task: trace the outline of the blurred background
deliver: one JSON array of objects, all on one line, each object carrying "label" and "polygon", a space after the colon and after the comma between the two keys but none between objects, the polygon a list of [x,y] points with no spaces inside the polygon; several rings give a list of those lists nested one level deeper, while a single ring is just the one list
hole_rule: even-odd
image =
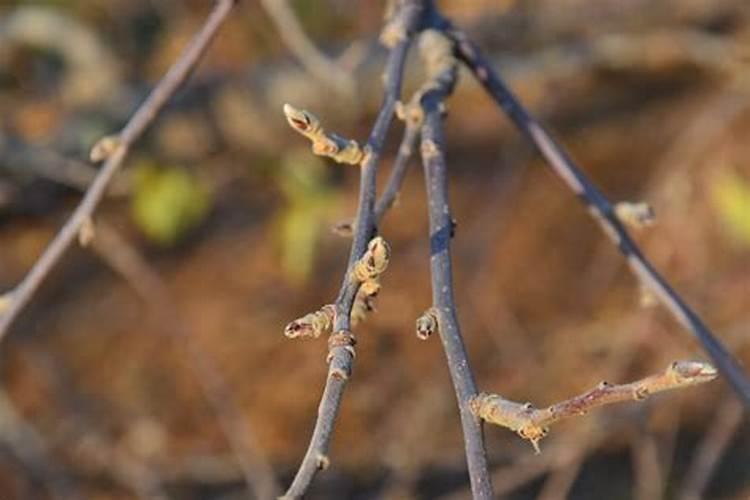
[{"label": "blurred background", "polygon": [[[335,299],[350,244],[330,228],[353,217],[357,201],[358,171],[312,156],[308,142],[288,128],[280,109],[285,101],[314,112],[329,129],[364,141],[379,105],[384,52],[376,43],[384,12],[381,1],[294,0],[283,13],[263,2],[241,1],[193,77],[133,151],[98,211],[95,244],[71,249],[12,328],[0,351],[0,498],[191,499],[267,498],[288,485],[307,447],[327,369],[325,341],[290,341],[281,334],[286,323]],[[486,50],[529,108],[549,126],[612,200],[648,201],[657,213],[657,224],[634,234],[646,253],[745,365],[750,366],[750,11],[747,0],[474,0],[442,0],[438,4]],[[446,120],[451,201],[458,226],[453,248],[458,314],[480,389],[543,406],[585,391],[601,381],[627,382],[661,370],[675,359],[706,359],[696,341],[646,295],[578,201],[547,169],[467,73],[462,75]],[[94,141],[118,130],[203,21],[211,2],[166,0],[5,1],[0,6],[0,289],[7,292],[21,279],[71,212],[97,169],[85,160]],[[400,197],[380,227],[394,252],[375,311],[358,329],[358,354],[330,450],[331,467],[315,480],[308,498],[462,499],[470,497],[455,399],[438,338],[423,342],[414,335],[414,321],[430,304],[427,221],[421,166],[415,158]],[[517,499],[750,499],[750,426],[723,380],[606,410],[556,425],[536,456],[531,446],[504,428],[485,429],[497,495]],[[290,12],[330,67],[299,64],[309,47],[299,45]],[[380,174],[381,185],[390,169],[403,125],[395,121]],[[418,60],[413,58],[405,82],[404,99],[421,84]]]}]

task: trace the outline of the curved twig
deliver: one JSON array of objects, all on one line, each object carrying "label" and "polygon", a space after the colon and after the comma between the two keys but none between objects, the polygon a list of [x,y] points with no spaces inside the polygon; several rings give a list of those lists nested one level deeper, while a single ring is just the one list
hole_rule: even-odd
[{"label": "curved twig", "polygon": [[262,5],[274,23],[281,38],[298,60],[311,75],[329,87],[345,96],[350,97],[354,96],[355,84],[353,77],[348,73],[334,60],[330,58],[318,49],[305,32],[300,22],[286,0],[261,0]]},{"label": "curved twig", "polygon": [[362,162],[359,201],[352,244],[348,263],[342,286],[335,304],[335,317],[332,334],[329,340],[329,368],[325,386],[318,411],[318,415],[309,446],[291,485],[284,498],[299,498],[306,492],[318,470],[326,467],[329,463],[327,452],[346,383],[352,368],[354,353],[354,340],[351,330],[351,310],[361,283],[351,278],[351,273],[356,263],[364,253],[375,229],[374,207],[376,195],[376,174],[386,135],[391,123],[400,94],[406,57],[413,35],[419,26],[424,8],[422,0],[404,0],[389,25],[396,30],[397,36],[389,39],[391,48],[384,75],[384,100],[365,147],[365,157]]},{"label": "curved twig", "polygon": [[554,171],[587,207],[604,232],[618,248],[626,259],[632,271],[646,288],[650,289],[661,302],[684,327],[695,335],[714,362],[718,370],[729,382],[746,406],[750,409],[750,381],[730,352],[648,261],[631,237],[616,214],[611,203],[573,161],[524,107],[478,49],[462,31],[456,28],[447,19],[440,19],[441,25],[456,43],[457,54],[520,131],[528,137]]},{"label": "curved twig", "polygon": [[191,73],[235,4],[237,0],[218,0],[214,8],[201,28],[161,80],[135,112],[115,140],[109,138],[105,141],[111,146],[104,151],[99,147],[97,152],[106,153],[106,160],[85,195],[68,220],[21,282],[9,292],[7,308],[0,314],[0,341],[6,336],[10,326],[31,298],[46,277],[76,238],[80,230],[89,222],[94,211],[105,193],[110,182],[123,163],[131,147],[141,136],[165,105]]},{"label": "curved twig", "polygon": [[457,65],[452,53],[452,43],[442,34],[436,31],[428,31],[423,34],[425,42],[424,53],[428,72],[433,78],[420,100],[424,111],[424,121],[421,132],[421,152],[425,175],[429,212],[430,242],[430,265],[432,280],[433,306],[438,319],[438,328],[456,393],[463,430],[468,469],[473,498],[482,499],[493,499],[493,494],[480,419],[471,412],[470,404],[478,391],[469,363],[459,326],[453,292],[450,246],[450,241],[453,235],[453,222],[451,218],[448,197],[447,168],[444,153],[445,144],[442,125],[444,101],[452,92],[457,76]]}]

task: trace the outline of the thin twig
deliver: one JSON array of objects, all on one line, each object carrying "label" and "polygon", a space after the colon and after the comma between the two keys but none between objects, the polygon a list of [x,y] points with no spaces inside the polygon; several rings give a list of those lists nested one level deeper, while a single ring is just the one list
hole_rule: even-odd
[{"label": "thin twig", "polygon": [[651,290],[679,322],[696,336],[721,372],[744,402],[746,407],[750,409],[750,382],[738,363],[722,343],[654,268],[635,243],[615,213],[612,205],[593,183],[583,173],[570,157],[552,138],[524,107],[477,48],[463,32],[453,27],[449,21],[442,19],[443,27],[456,42],[458,55],[513,122],[532,142],[554,171],[587,207],[606,235],[610,238],[627,260],[631,269],[645,287]]},{"label": "thin twig", "polygon": [[508,400],[496,394],[480,394],[471,403],[471,408],[475,415],[488,422],[511,429],[521,437],[530,441],[538,452],[538,442],[547,435],[550,426],[560,420],[585,414],[594,408],[610,404],[629,401],[639,401],[659,392],[692,386],[713,380],[718,372],[708,363],[693,361],[678,361],[673,363],[662,373],[650,376],[631,383],[616,385],[603,382],[593,389],[582,394],[542,409],[535,408],[531,403],[520,403]]},{"label": "thin twig", "polygon": [[6,336],[10,326],[34,294],[43,281],[76,238],[81,228],[90,220],[95,209],[105,193],[110,182],[123,163],[131,147],[153,121],[168,101],[191,73],[235,4],[236,0],[218,0],[203,26],[190,42],[175,62],[142,104],[138,108],[116,138],[97,176],[68,220],[25,277],[14,289],[9,292],[10,302],[7,308],[0,316],[0,341]]},{"label": "thin twig", "polygon": [[248,489],[259,499],[272,498],[280,491],[272,468],[258,446],[257,441],[245,424],[246,418],[238,406],[219,370],[194,341],[194,332],[181,317],[164,283],[135,249],[110,226],[98,223],[91,245],[98,255],[130,285],[149,307],[178,345],[184,348],[190,362],[188,366],[193,371],[203,395],[210,406],[242,472]]},{"label": "thin twig", "polygon": [[398,196],[409,166],[409,161],[413,153],[419,134],[419,123],[415,123],[407,117],[403,137],[401,142],[390,174],[386,184],[375,206],[374,212],[376,223],[379,224],[387,211],[397,202]]},{"label": "thin twig", "polygon": [[645,428],[645,424],[637,427],[638,435],[633,437],[630,442],[633,473],[634,478],[633,483],[633,500],[656,500],[664,498],[665,474],[659,459],[659,449],[653,432]]},{"label": "thin twig", "polygon": [[348,264],[341,289],[335,304],[336,309],[332,335],[329,340],[329,368],[314,430],[306,453],[291,485],[285,495],[286,498],[299,498],[306,492],[318,470],[326,467],[329,463],[327,452],[346,383],[351,372],[354,354],[351,327],[351,310],[361,283],[351,278],[351,272],[357,262],[364,253],[375,229],[374,207],[376,195],[376,174],[386,135],[392,121],[396,104],[400,95],[406,57],[413,35],[420,25],[424,6],[421,0],[404,0],[388,25],[397,27],[399,36],[393,39],[384,75],[384,100],[365,147],[365,157],[362,161],[359,200],[354,233]]},{"label": "thin twig", "polygon": [[719,406],[715,413],[708,430],[695,451],[694,458],[688,469],[678,497],[681,500],[700,500],[719,462],[743,420],[743,408],[734,398],[727,398]]},{"label": "thin twig", "polygon": [[[387,212],[397,203],[400,191],[408,169],[420,131],[421,120],[417,121],[405,116],[406,125],[399,148],[386,184],[375,205],[374,212],[376,228],[378,226]],[[354,221],[345,221],[335,225],[334,232],[342,236],[351,236],[354,228]]]},{"label": "thin twig", "polygon": [[470,404],[478,392],[461,334],[453,292],[450,244],[453,234],[453,222],[451,218],[448,196],[448,183],[442,120],[445,100],[452,92],[457,76],[457,64],[453,54],[453,43],[439,31],[431,30],[423,33],[420,46],[427,66],[427,72],[432,78],[429,89],[420,97],[424,113],[420,149],[424,168],[429,212],[430,248],[430,266],[432,281],[432,299],[438,322],[440,337],[445,351],[461,417],[469,476],[473,497],[480,499],[491,499],[493,495],[483,437],[481,422],[471,411]]}]

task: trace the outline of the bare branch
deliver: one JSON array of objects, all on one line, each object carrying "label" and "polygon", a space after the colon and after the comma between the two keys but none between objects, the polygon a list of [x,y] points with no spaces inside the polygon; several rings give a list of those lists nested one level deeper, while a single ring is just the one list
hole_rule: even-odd
[{"label": "bare branch", "polygon": [[307,451],[291,485],[284,498],[299,498],[306,492],[318,470],[326,467],[329,463],[327,452],[345,386],[352,369],[354,354],[354,338],[351,332],[351,313],[354,302],[362,283],[350,277],[355,265],[364,254],[375,230],[374,206],[376,195],[376,174],[386,135],[391,123],[396,105],[400,95],[406,57],[414,32],[419,28],[424,8],[423,0],[403,0],[395,16],[404,28],[404,35],[390,50],[384,76],[384,100],[366,145],[361,174],[359,200],[354,233],[347,269],[340,292],[335,303],[335,315],[333,332],[329,340],[329,368],[325,386],[318,411],[318,416]]},{"label": "bare branch", "polygon": [[750,409],[750,381],[738,363],[722,343],[654,268],[635,243],[616,214],[612,205],[593,183],[523,106],[478,49],[463,32],[451,25],[449,21],[442,19],[441,24],[455,42],[458,55],[519,130],[533,143],[552,169],[587,207],[590,213],[626,259],[632,271],[644,286],[648,287],[661,302],[684,327],[696,336],[719,370],[743,401],[746,407]]},{"label": "bare branch", "polygon": [[111,150],[95,179],[68,220],[25,277],[10,293],[11,300],[7,309],[0,314],[0,341],[6,336],[10,326],[31,298],[46,277],[76,238],[81,228],[91,216],[105,193],[110,182],[123,163],[131,147],[153,121],[164,106],[191,73],[235,4],[235,0],[218,0],[203,26],[143,103],[138,108],[117,137],[116,144]]},{"label": "bare branch", "polygon": [[523,438],[530,441],[538,453],[538,442],[547,435],[549,426],[563,419],[583,415],[594,408],[610,404],[629,401],[639,401],[659,392],[692,386],[713,380],[717,375],[717,371],[707,363],[695,361],[678,361],[671,364],[663,373],[650,376],[632,383],[617,385],[602,382],[595,388],[582,394],[543,409],[536,408],[530,403],[520,403],[508,400],[496,394],[481,394],[471,401],[471,411],[485,421],[511,429]]},{"label": "bare branch", "polygon": [[420,42],[420,51],[424,60],[429,80],[420,101],[424,111],[424,121],[421,133],[421,153],[424,169],[429,211],[430,243],[430,265],[432,280],[433,314],[437,316],[440,336],[446,354],[449,370],[456,394],[462,424],[468,469],[473,498],[490,499],[493,495],[482,431],[481,422],[471,411],[470,403],[478,392],[461,334],[453,293],[450,244],[453,233],[453,227],[448,198],[447,167],[444,153],[445,145],[442,122],[445,99],[452,93],[457,77],[457,61],[453,57],[453,43],[439,31],[429,30],[423,33]]}]

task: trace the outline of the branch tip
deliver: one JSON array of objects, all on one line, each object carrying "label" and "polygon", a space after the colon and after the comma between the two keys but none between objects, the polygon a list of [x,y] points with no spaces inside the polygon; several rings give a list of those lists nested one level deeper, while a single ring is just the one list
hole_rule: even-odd
[{"label": "branch tip", "polygon": [[542,409],[536,408],[530,403],[519,403],[506,399],[499,395],[482,393],[469,401],[469,408],[474,415],[486,421],[509,429],[515,432],[521,437],[530,441],[538,454],[540,440],[546,436],[551,425],[562,419],[584,415],[594,408],[614,403],[630,401],[640,401],[656,393],[687,387],[711,381],[717,377],[718,372],[712,365],[699,361],[675,361],[662,373],[650,376],[631,383],[618,385],[602,381],[594,389],[569,399]]},{"label": "branch tip", "polygon": [[292,339],[297,338],[317,338],[323,334],[331,332],[335,318],[335,307],[331,304],[323,306],[320,310],[308,314],[289,323],[284,330],[284,335],[288,338]]},{"label": "branch tip", "polygon": [[282,106],[284,114],[290,127],[311,141],[313,154],[330,157],[336,162],[356,165],[361,163],[365,158],[366,154],[356,141],[346,139],[334,133],[328,133],[324,130],[320,121],[316,116],[306,110],[298,109],[287,103]]},{"label": "branch tip", "polygon": [[421,340],[427,340],[431,335],[437,331],[439,325],[437,316],[437,312],[435,308],[430,308],[417,318],[416,323],[416,335]]}]

